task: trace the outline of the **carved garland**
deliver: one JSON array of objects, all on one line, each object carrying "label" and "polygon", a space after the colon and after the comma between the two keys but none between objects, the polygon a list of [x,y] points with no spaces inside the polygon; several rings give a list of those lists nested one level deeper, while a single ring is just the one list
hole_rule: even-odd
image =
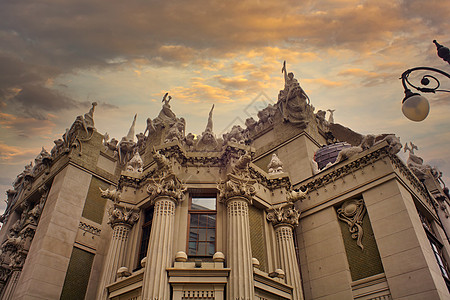
[{"label": "carved garland", "polygon": [[353,199],[345,201],[339,209],[337,209],[338,219],[346,223],[351,234],[352,238],[357,240],[357,244],[363,251],[364,247],[362,243],[363,232],[362,225],[363,220],[366,210],[362,199],[358,200]]}]

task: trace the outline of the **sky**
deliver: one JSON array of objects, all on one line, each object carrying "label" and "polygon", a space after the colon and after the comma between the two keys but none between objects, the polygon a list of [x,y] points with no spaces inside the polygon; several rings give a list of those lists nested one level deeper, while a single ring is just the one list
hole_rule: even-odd
[{"label": "sky", "polygon": [[[335,109],[334,121],[363,134],[395,133],[404,143],[412,141],[419,149],[416,154],[445,173],[443,179],[450,184],[450,94],[425,95],[430,101],[431,111],[427,119],[421,123],[409,121],[401,114],[401,101],[404,95],[399,77],[406,69],[418,66],[436,67],[450,73],[450,66],[436,55],[433,38],[450,47],[449,22],[450,2],[439,0],[387,0],[368,1],[346,0],[211,1],[149,0],[108,1],[88,0],[2,0],[0,7],[0,213],[5,207],[6,191],[26,164],[33,160],[43,147],[49,151],[78,115],[86,113],[94,100],[98,103],[94,117],[97,130],[119,140],[127,134],[135,113],[137,113],[136,132],[144,132],[147,117],[155,118],[160,111],[162,96],[168,91],[172,97],[171,106],[177,116],[186,118],[186,132],[199,134],[205,129],[209,109],[214,104],[214,132],[220,136],[235,124],[241,124],[252,115],[257,121],[256,112],[270,103],[276,103],[278,92],[284,85],[281,69],[283,61],[287,61],[288,72],[293,72],[317,110]],[[440,83],[449,90],[450,81],[444,78]],[[405,160],[408,156],[402,151],[399,155]],[[413,73],[410,78],[421,79]]]}]

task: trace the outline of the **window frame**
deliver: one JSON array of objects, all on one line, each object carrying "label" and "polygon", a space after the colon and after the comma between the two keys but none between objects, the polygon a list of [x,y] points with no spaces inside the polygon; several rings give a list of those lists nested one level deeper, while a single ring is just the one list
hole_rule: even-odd
[{"label": "window frame", "polygon": [[[217,192],[206,192],[198,193],[192,192],[194,193],[190,193],[189,198],[187,228],[186,251],[188,258],[196,259],[197,258],[212,258],[215,252],[217,252],[217,204],[218,206]],[[191,215],[214,215],[215,217],[214,237],[214,241],[208,241],[207,239],[204,241],[199,241],[199,238],[195,241],[198,245],[199,242],[214,243],[214,253],[209,256],[206,252],[205,255],[201,254],[190,254],[189,248],[191,228]],[[192,201],[196,198],[215,198],[215,210],[196,210],[192,209]],[[209,229],[208,225],[205,229]],[[202,227],[196,227],[199,228],[204,228]]]},{"label": "window frame", "polygon": [[[154,214],[154,206],[150,206],[145,209],[144,210],[142,218],[143,222],[140,228],[140,239],[137,256],[137,266],[135,270],[134,271],[138,270],[142,268],[141,264],[141,260],[145,257],[147,256],[148,248],[148,244],[150,240],[150,238],[152,226]],[[144,229],[149,228],[147,241],[147,245],[145,247],[145,252],[144,254],[142,250],[143,246],[142,245],[144,241]],[[146,221],[145,218],[148,212],[150,216],[151,215],[150,219]],[[141,257],[142,253],[143,255],[141,259]]]}]

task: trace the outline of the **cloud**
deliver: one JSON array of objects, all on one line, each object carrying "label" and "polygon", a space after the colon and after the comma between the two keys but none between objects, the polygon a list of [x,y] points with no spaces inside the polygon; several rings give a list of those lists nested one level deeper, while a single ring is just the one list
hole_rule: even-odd
[{"label": "cloud", "polygon": [[343,85],[345,83],[341,81],[334,81],[324,78],[316,78],[314,79],[303,79],[302,81],[309,83],[311,83],[321,85],[327,87],[338,87]]},{"label": "cloud", "polygon": [[41,149],[37,148],[25,149],[21,147],[16,147],[7,145],[0,141],[0,164],[11,164],[24,163],[29,161],[39,154],[40,150]]},{"label": "cloud", "polygon": [[4,133],[8,133],[13,136],[27,137],[36,136],[51,135],[52,131],[56,124],[51,120],[55,117],[47,114],[48,118],[44,120],[40,120],[35,118],[25,117],[21,117],[10,114],[0,112],[0,127]]},{"label": "cloud", "polygon": [[340,76],[345,76],[357,78],[360,80],[363,85],[368,87],[377,85],[382,84],[388,81],[395,79],[395,74],[385,72],[381,73],[381,72],[368,71],[363,69],[357,68],[352,68],[340,71],[337,75]]}]

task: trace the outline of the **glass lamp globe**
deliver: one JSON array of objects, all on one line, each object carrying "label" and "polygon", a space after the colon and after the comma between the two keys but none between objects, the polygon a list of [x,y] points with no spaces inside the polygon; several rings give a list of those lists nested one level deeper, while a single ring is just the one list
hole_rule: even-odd
[{"label": "glass lamp globe", "polygon": [[416,93],[412,94],[407,95],[403,101],[402,110],[403,114],[410,120],[418,122],[424,120],[427,116],[429,112],[430,107],[427,99],[419,94]]}]

